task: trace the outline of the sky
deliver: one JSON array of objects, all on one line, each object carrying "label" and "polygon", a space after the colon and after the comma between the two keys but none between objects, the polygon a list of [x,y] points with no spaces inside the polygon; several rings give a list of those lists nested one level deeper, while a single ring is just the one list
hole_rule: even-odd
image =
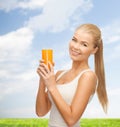
[{"label": "sky", "polygon": [[[109,101],[108,114],[104,113],[100,104],[97,98],[96,94],[88,105],[82,117],[93,118],[99,117],[100,118],[120,118],[120,114],[119,110],[120,104],[120,79],[119,75],[120,67],[120,42],[120,13],[120,1],[118,0],[56,0],[0,0],[0,118],[32,118],[37,117],[35,113],[35,103],[39,80],[39,76],[37,75],[36,70],[39,64],[39,60],[41,59],[41,50],[44,48],[52,48],[54,52],[55,71],[59,70],[68,69],[71,65],[71,59],[69,58],[68,47],[69,42],[73,35],[75,28],[84,23],[92,23],[97,25],[101,29],[104,46],[104,59],[106,79],[107,90]],[[92,56],[89,61],[91,68],[95,69],[94,68],[94,61]],[[49,117],[49,113],[45,116],[45,117]]]}]

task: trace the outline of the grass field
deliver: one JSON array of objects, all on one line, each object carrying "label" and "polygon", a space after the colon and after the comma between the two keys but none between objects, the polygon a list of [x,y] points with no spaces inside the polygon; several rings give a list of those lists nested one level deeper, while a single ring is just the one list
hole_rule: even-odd
[{"label": "grass field", "polygon": [[[0,127],[47,127],[48,123],[48,119],[41,119],[36,118],[32,119],[34,118],[29,119],[31,118],[27,119],[18,119],[12,118],[14,119],[0,119]],[[81,119],[81,127],[120,127],[120,119]]]}]

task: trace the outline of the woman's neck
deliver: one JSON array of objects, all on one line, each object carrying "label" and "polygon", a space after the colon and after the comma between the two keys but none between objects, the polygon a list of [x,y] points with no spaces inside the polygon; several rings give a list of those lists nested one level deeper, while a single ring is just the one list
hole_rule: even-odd
[{"label": "woman's neck", "polygon": [[71,71],[74,72],[79,72],[85,69],[88,69],[89,67],[88,62],[83,62],[73,61]]}]

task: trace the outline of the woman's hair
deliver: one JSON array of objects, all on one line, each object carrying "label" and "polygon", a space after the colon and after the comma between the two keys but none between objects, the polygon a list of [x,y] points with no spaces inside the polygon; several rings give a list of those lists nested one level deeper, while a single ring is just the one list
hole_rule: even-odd
[{"label": "woman's hair", "polygon": [[94,56],[95,64],[95,71],[98,78],[98,82],[97,91],[98,98],[102,106],[104,111],[107,113],[108,99],[106,89],[105,76],[104,67],[103,52],[103,44],[101,36],[101,32],[99,28],[96,25],[92,24],[84,24],[80,26],[75,30],[82,30],[92,35],[94,39],[95,48],[98,47],[98,49]]}]

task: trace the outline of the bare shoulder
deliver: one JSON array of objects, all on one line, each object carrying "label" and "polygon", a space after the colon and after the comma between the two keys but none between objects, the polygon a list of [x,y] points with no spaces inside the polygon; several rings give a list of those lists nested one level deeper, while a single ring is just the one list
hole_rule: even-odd
[{"label": "bare shoulder", "polygon": [[83,84],[84,86],[88,86],[86,87],[93,85],[91,86],[96,86],[97,82],[97,76],[95,72],[91,70],[92,71],[87,71],[83,73],[79,79],[79,82],[78,83],[82,85]]},{"label": "bare shoulder", "polygon": [[92,79],[97,80],[97,76],[95,72],[91,70],[89,71],[87,71],[82,74],[81,77],[86,78],[88,78]]}]

